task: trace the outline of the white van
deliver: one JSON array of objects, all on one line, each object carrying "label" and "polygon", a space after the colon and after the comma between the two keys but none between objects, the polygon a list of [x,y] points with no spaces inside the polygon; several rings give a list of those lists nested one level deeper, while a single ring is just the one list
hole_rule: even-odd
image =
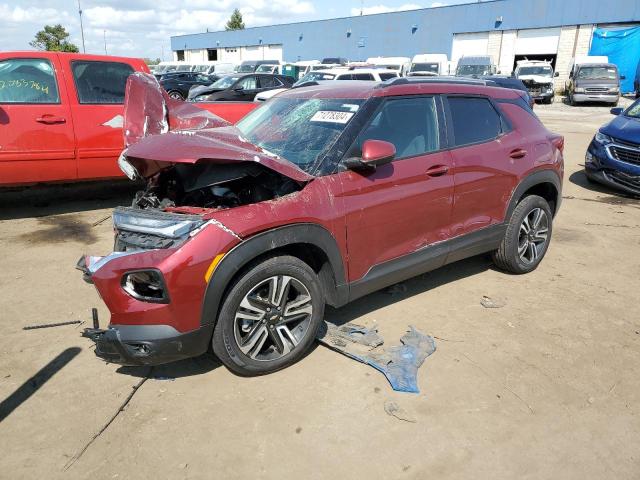
[{"label": "white van", "polygon": [[397,71],[400,76],[410,63],[410,57],[371,57],[366,60],[366,64],[374,65],[378,67],[385,68],[391,70]]},{"label": "white van", "polygon": [[234,63],[227,62],[213,61],[205,61],[207,62],[196,63],[191,66],[191,71],[206,74],[212,74],[233,73],[235,67]]},{"label": "white van", "polygon": [[424,76],[449,75],[449,62],[446,54],[419,54],[414,56],[406,73],[407,76]]}]

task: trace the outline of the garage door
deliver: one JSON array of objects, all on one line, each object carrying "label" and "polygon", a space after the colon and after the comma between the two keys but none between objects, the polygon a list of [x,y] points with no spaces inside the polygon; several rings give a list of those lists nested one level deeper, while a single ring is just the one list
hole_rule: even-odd
[{"label": "garage door", "polygon": [[264,58],[268,60],[275,60],[282,61],[283,57],[283,48],[282,44],[272,44],[265,46],[266,49],[264,53],[265,57]]},{"label": "garage door", "polygon": [[452,62],[457,63],[460,57],[464,56],[481,55],[488,55],[488,46],[489,32],[481,32],[479,33],[474,33],[454,34],[451,58]]},{"label": "garage door", "polygon": [[558,45],[560,33],[560,28],[550,28],[546,29],[518,30],[515,49],[515,55],[521,55],[556,54],[558,49]]}]

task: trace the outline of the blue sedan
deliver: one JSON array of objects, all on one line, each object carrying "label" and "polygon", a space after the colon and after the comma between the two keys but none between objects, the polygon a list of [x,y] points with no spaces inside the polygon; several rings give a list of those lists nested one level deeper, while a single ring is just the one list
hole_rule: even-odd
[{"label": "blue sedan", "polygon": [[585,158],[585,173],[589,179],[633,195],[640,195],[640,100],[638,100],[625,110],[621,108],[614,108],[610,111],[617,117],[599,129],[588,148]]}]

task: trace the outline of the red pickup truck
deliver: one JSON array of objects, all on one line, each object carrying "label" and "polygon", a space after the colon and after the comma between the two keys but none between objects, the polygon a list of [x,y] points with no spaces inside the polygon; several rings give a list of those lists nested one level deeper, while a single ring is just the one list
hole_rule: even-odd
[{"label": "red pickup truck", "polygon": [[[123,175],[117,164],[117,159],[124,147],[122,130],[124,93],[127,77],[135,71],[150,72],[142,59],[107,56],[52,52],[23,51],[19,52],[0,52],[0,187],[48,182],[65,182],[119,177]],[[234,103],[199,103],[198,105],[234,123],[256,106],[252,102]]]}]

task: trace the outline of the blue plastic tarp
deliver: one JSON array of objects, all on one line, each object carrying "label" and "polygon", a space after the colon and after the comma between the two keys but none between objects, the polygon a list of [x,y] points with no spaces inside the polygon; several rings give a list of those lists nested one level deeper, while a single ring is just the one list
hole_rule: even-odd
[{"label": "blue plastic tarp", "polygon": [[618,68],[621,76],[627,77],[621,81],[621,89],[622,93],[626,93],[633,92],[634,88],[633,84],[640,57],[640,27],[629,28],[616,30],[597,28],[594,30],[591,47],[589,55],[597,55],[608,56],[609,62],[615,64]]}]

